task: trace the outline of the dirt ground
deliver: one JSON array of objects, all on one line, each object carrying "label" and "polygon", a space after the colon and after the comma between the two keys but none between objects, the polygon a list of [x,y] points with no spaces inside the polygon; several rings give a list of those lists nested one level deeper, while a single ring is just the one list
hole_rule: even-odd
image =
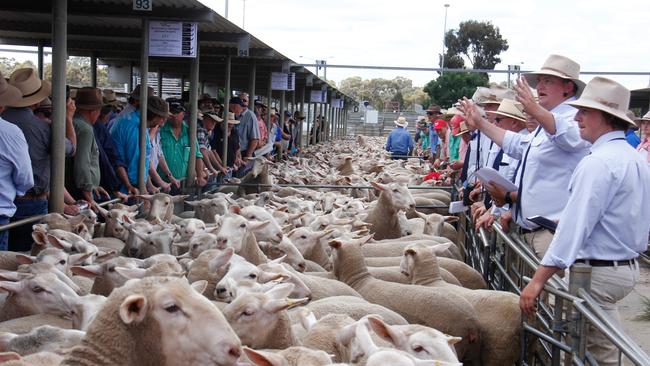
[{"label": "dirt ground", "polygon": [[635,319],[642,311],[644,307],[642,296],[650,299],[650,265],[641,263],[640,268],[640,277],[633,292],[631,293],[619,303],[619,310],[623,327],[628,335],[630,335],[646,353],[650,355],[650,321],[643,321]]}]

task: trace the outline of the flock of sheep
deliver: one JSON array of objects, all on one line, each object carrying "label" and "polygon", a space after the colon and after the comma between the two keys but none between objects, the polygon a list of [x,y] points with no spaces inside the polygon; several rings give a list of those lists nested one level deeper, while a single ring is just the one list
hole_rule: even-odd
[{"label": "flock of sheep", "polygon": [[[435,184],[421,181],[428,169],[420,160],[396,161],[387,159],[380,140],[359,138],[321,144],[307,149],[304,157],[273,164],[258,157],[251,172],[241,182],[269,184],[259,187],[235,186],[186,204],[193,210],[174,215],[174,204],[182,204],[188,197],[159,194],[139,197],[144,204],[133,206],[116,204],[98,213],[105,219],[101,225],[91,210],[72,218],[52,213],[33,227],[33,253],[0,252],[0,290],[7,293],[0,315],[0,362],[4,365],[303,365],[512,365],[519,359],[521,318],[516,294],[487,290],[482,275],[463,262],[464,249],[458,243],[452,217],[439,208],[416,209],[416,206],[448,206],[451,194],[440,189],[412,190],[406,185]],[[350,185],[356,188],[334,189],[281,188],[278,183],[321,185]]]}]

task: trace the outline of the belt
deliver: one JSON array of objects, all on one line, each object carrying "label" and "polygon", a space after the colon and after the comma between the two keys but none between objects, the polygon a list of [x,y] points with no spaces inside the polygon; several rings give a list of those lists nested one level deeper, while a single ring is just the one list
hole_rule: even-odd
[{"label": "belt", "polygon": [[544,229],[546,228],[540,227],[533,229],[527,229],[519,227],[519,233],[522,234],[527,234],[537,232],[542,230],[546,230]]},{"label": "belt", "polygon": [[47,193],[43,193],[38,195],[27,194],[23,196],[16,196],[15,199],[17,201],[38,200],[43,200],[48,198],[48,194]]},{"label": "belt", "polygon": [[582,263],[587,264],[593,267],[609,267],[616,266],[631,265],[635,263],[635,259],[633,257],[632,259],[615,261],[611,260],[588,259],[576,259],[574,263]]}]

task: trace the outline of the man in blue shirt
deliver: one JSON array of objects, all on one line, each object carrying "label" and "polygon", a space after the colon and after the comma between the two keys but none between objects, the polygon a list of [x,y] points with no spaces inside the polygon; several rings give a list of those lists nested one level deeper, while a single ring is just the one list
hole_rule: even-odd
[{"label": "man in blue shirt", "polygon": [[[436,154],[437,148],[440,142],[440,139],[434,128],[429,128],[429,145],[431,152],[430,156],[435,156]],[[441,115],[442,116],[440,107],[436,105],[432,105],[427,109],[426,114],[427,118],[432,126],[435,124],[435,120],[439,119]]]},{"label": "man in blue shirt", "polygon": [[405,117],[400,117],[395,121],[396,127],[389,135],[387,139],[386,148],[392,155],[392,159],[401,159],[406,160],[406,157],[395,157],[400,156],[410,155],[415,145],[413,138],[406,129],[408,123]]}]

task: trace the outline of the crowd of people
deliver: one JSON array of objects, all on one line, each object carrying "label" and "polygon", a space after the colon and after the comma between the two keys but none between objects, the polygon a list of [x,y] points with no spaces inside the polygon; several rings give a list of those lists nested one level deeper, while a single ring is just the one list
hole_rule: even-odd
[{"label": "crowd of people", "polygon": [[[579,64],[564,56],[550,55],[539,71],[525,74],[511,90],[503,87],[478,88],[471,98],[465,97],[447,111],[433,105],[426,112],[427,116],[418,117],[415,138],[406,130],[407,122],[403,117],[398,118],[386,144],[394,159],[403,159],[415,154],[430,159],[434,168],[450,175],[462,186],[461,195],[477,227],[491,228],[496,219],[508,232],[511,228],[519,234],[541,260],[541,265],[521,295],[520,305],[524,314],[533,315],[536,309],[536,301],[550,277],[578,263],[592,265],[591,294],[616,323],[619,319],[616,303],[630,293],[639,277],[638,255],[649,248],[650,212],[646,207],[650,197],[650,112],[639,118],[629,111],[630,91],[615,81],[599,76],[586,84],[580,80]],[[603,334],[594,330],[588,333],[588,349],[600,365],[618,365],[618,350]],[[514,191],[494,182],[478,180],[476,172],[491,167],[517,187]],[[552,225],[541,223],[538,217],[547,219]]]},{"label": "crowd of people", "polygon": [[[119,102],[114,91],[88,87],[73,89],[67,88],[65,146],[65,214],[77,214],[85,205],[96,210],[98,202],[115,198],[126,200],[133,195],[162,192],[180,194],[183,185],[192,183],[203,188],[210,177],[242,177],[252,167],[252,158],[263,155],[272,160],[299,153],[302,121],[306,118],[298,111],[292,113],[286,110],[281,119],[278,110],[253,99],[244,91],[226,101],[226,106],[221,105],[208,94],[201,95],[198,102],[197,134],[190,135],[187,98],[160,98],[150,86],[145,91],[137,84],[124,104]],[[0,224],[47,213],[50,188],[51,113],[52,105],[50,98],[51,86],[48,81],[39,79],[34,69],[24,68],[13,72],[7,81],[0,75],[0,148],[3,154],[0,178]],[[31,244],[31,228],[27,225],[8,231],[0,231],[0,250],[28,250]],[[195,182],[187,182],[191,138],[196,140]],[[141,108],[146,108],[146,150],[141,152],[139,141]],[[145,154],[145,172],[146,192],[141,192],[138,186],[138,166],[141,153]],[[140,105],[142,92],[147,92],[147,106]],[[224,123],[227,131],[226,156],[224,160]],[[8,235],[12,235],[11,248],[8,248]],[[313,136],[312,141],[319,142],[319,136]]]}]

